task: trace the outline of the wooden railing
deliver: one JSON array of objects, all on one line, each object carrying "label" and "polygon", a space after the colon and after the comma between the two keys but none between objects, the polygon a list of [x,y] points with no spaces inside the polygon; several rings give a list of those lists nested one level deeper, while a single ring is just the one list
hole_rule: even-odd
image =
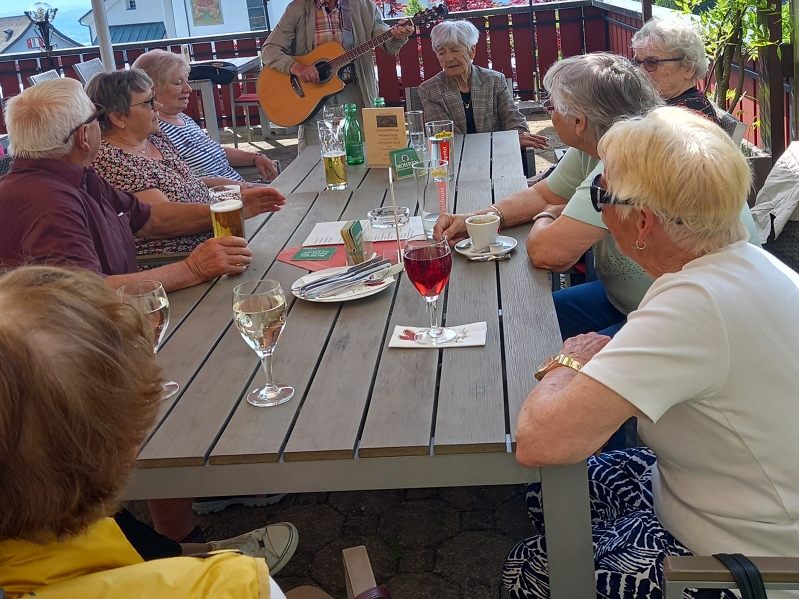
[{"label": "wooden railing", "polygon": [[[492,68],[513,78],[516,89],[523,100],[536,96],[545,72],[558,59],[588,52],[604,50],[630,56],[630,39],[642,24],[638,3],[627,0],[560,0],[541,4],[452,13],[450,18],[469,19],[481,33],[475,56],[475,64]],[[441,70],[431,46],[428,28],[417,31],[396,57],[379,50],[376,54],[376,67],[381,95],[385,97],[388,104],[402,104],[405,87],[415,86]],[[263,31],[217,35],[204,38],[184,38],[114,45],[116,68],[123,68],[130,65],[139,55],[152,48],[164,48],[179,52],[182,45],[188,45],[193,60],[255,55],[268,34]],[[34,53],[0,55],[0,98],[9,98],[28,86],[28,76],[50,68],[47,59]],[[760,129],[756,126],[761,117],[758,96],[759,76],[750,63],[745,73],[745,96],[737,116],[748,125],[746,138],[757,145],[761,142]],[[60,72],[69,77],[76,77],[72,64],[99,57],[99,49],[95,46],[54,51],[53,56]],[[229,88],[222,85],[216,98],[219,126],[229,126],[233,121]],[[793,74],[785,72],[782,82],[786,96],[784,123],[788,143],[790,96],[789,78]],[[194,93],[188,112],[200,119],[202,114]],[[235,116],[236,126],[243,126],[243,109]],[[258,113],[252,108],[251,121],[257,123]],[[0,119],[0,132],[5,132],[4,125]],[[655,7],[656,15],[665,9]],[[391,23],[399,19],[387,19]]]}]

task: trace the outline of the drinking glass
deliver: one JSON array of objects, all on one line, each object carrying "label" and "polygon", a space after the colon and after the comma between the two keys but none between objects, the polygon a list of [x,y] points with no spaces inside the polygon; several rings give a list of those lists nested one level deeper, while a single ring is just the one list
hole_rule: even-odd
[{"label": "drinking glass", "polygon": [[215,237],[232,236],[245,237],[243,204],[239,185],[220,185],[209,188],[210,200],[210,207],[213,231]]},{"label": "drinking glass", "polygon": [[[117,289],[118,296],[125,301],[140,308],[144,313],[153,330],[153,340],[154,351],[156,355],[168,327],[170,311],[168,298],[161,282],[148,280],[124,285]],[[177,393],[181,387],[174,381],[169,381],[162,384],[163,394],[161,399],[168,399]]]},{"label": "drinking glass", "polygon": [[343,104],[331,104],[329,105],[324,105],[322,114],[324,120],[331,120],[335,118],[345,119],[345,110]]},{"label": "drinking glass", "polygon": [[343,131],[344,119],[335,118],[328,120],[318,121],[317,125],[321,149],[321,155],[323,160],[327,187],[328,190],[344,190],[347,186],[347,174],[346,155]]},{"label": "drinking glass", "polygon": [[453,150],[454,126],[452,120],[440,120],[425,123],[425,129],[428,145],[429,158],[431,161],[440,160],[448,162],[448,172],[450,181],[454,178],[454,161]]},{"label": "drinking glass", "polygon": [[251,404],[258,407],[270,407],[285,403],[293,397],[295,391],[293,387],[274,382],[272,372],[271,358],[285,323],[286,313],[286,299],[282,288],[277,281],[265,279],[264,280],[241,283],[234,288],[233,311],[235,324],[245,342],[259,357],[265,374],[266,382],[263,387],[252,389],[245,399]]},{"label": "drinking glass", "polygon": [[413,164],[413,168],[416,184],[418,205],[422,215],[423,229],[427,238],[432,239],[434,226],[440,214],[448,211],[449,199],[449,193],[447,171],[448,165],[447,161],[433,160],[424,162],[417,162]]},{"label": "drinking glass", "polygon": [[409,146],[417,150],[420,161],[423,157],[425,148],[425,133],[423,111],[409,111],[405,113],[408,130],[409,140]]},{"label": "drinking glass", "polygon": [[425,299],[430,321],[430,328],[419,332],[415,336],[415,341],[425,345],[440,345],[452,340],[457,336],[457,332],[453,329],[438,326],[437,311],[437,301],[447,284],[449,279],[452,263],[451,253],[446,237],[439,240],[428,239],[427,237],[418,237],[408,240],[404,252],[404,258],[405,270],[410,281]]}]

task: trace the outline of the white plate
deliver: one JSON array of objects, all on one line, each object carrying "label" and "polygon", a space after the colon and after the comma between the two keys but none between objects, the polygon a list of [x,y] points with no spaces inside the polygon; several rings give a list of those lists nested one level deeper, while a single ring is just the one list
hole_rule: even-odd
[{"label": "white plate", "polygon": [[480,256],[493,255],[501,256],[510,253],[516,247],[517,243],[516,239],[506,236],[499,235],[494,245],[499,247],[499,251],[492,252],[487,248],[477,252],[472,246],[471,238],[464,239],[453,247],[459,253],[467,258]]},{"label": "white plate", "polygon": [[392,275],[379,282],[372,285],[361,284],[355,287],[351,287],[333,295],[322,298],[317,298],[313,299],[306,297],[302,297],[295,291],[306,284],[327,276],[336,274],[347,270],[348,266],[330,268],[310,273],[296,280],[291,287],[292,294],[296,297],[302,300],[323,303],[328,303],[355,300],[373,295],[382,291],[396,280]]}]

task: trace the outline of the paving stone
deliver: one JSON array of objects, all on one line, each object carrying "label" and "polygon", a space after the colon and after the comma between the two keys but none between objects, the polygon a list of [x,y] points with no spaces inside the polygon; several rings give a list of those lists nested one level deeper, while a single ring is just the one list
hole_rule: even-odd
[{"label": "paving stone", "polygon": [[346,537],[337,540],[316,551],[311,568],[311,577],[325,590],[335,596],[343,594],[345,590],[344,572],[342,558],[342,552],[344,548],[362,545],[366,546],[375,579],[379,585],[393,576],[397,573],[397,560],[395,554],[380,538],[373,537]]},{"label": "paving stone", "polygon": [[499,599],[500,595],[500,584],[496,581],[491,581],[479,579],[469,579],[459,585],[460,586],[462,597],[470,599]]},{"label": "paving stone", "polygon": [[[297,587],[307,585],[321,588],[318,583],[309,577],[295,576],[287,577],[283,576],[283,570],[275,576],[275,580],[280,588],[285,592],[289,591]],[[331,593],[327,589],[321,589],[326,592]]]},{"label": "paving stone", "polygon": [[459,514],[448,505],[438,500],[408,501],[385,512],[380,518],[379,528],[381,537],[390,543],[394,543],[401,547],[420,547],[433,545],[455,534],[459,527]]},{"label": "paving stone", "polygon": [[396,490],[391,490],[387,491],[331,492],[328,497],[327,503],[345,515],[370,514],[381,514],[391,507],[400,503],[402,499],[402,491]]},{"label": "paving stone", "polygon": [[460,487],[441,489],[439,497],[450,505],[460,510],[477,510],[488,506],[490,507],[499,502],[505,501],[516,494],[518,491],[518,485],[501,485],[503,486],[479,487]]},{"label": "paving stone", "polygon": [[[422,574],[401,574],[387,581],[385,585],[391,592],[393,599],[461,599],[461,594],[458,588],[441,576],[431,573]],[[471,599],[465,595],[463,599]]]},{"label": "paving stone", "polygon": [[492,530],[495,526],[495,516],[493,506],[489,506],[489,509],[473,510],[461,512],[461,530],[466,531]]},{"label": "paving stone", "polygon": [[503,535],[492,532],[463,532],[441,544],[437,549],[436,560],[436,572],[445,575],[447,579],[456,583],[468,580],[479,581],[483,584],[493,584],[500,580],[502,565],[515,540]]},{"label": "paving stone", "polygon": [[299,493],[295,495],[294,505],[308,505],[323,504],[327,503],[329,493]]},{"label": "paving stone", "polygon": [[347,516],[344,522],[342,531],[344,536],[363,536],[377,534],[379,518],[378,514],[367,514],[363,515],[359,515]]},{"label": "paving stone", "polygon": [[518,540],[536,534],[536,531],[527,515],[527,510],[526,501],[523,495],[519,495],[497,506],[496,511],[496,530]]},{"label": "paving stone", "polygon": [[418,549],[409,548],[400,550],[401,552],[398,569],[399,573],[432,572],[435,566],[435,549],[431,547],[416,548]]},{"label": "paving stone", "polygon": [[441,489],[435,488],[422,488],[418,489],[408,489],[405,491],[406,499],[413,500],[429,499],[436,498],[439,496]]}]

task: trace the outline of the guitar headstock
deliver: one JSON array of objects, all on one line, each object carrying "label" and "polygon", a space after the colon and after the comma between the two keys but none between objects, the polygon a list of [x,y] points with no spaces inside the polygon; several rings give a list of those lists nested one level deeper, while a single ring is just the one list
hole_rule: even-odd
[{"label": "guitar headstock", "polygon": [[415,26],[422,26],[442,20],[448,15],[448,9],[447,5],[442,3],[442,4],[421,11],[415,14],[411,19]]}]

